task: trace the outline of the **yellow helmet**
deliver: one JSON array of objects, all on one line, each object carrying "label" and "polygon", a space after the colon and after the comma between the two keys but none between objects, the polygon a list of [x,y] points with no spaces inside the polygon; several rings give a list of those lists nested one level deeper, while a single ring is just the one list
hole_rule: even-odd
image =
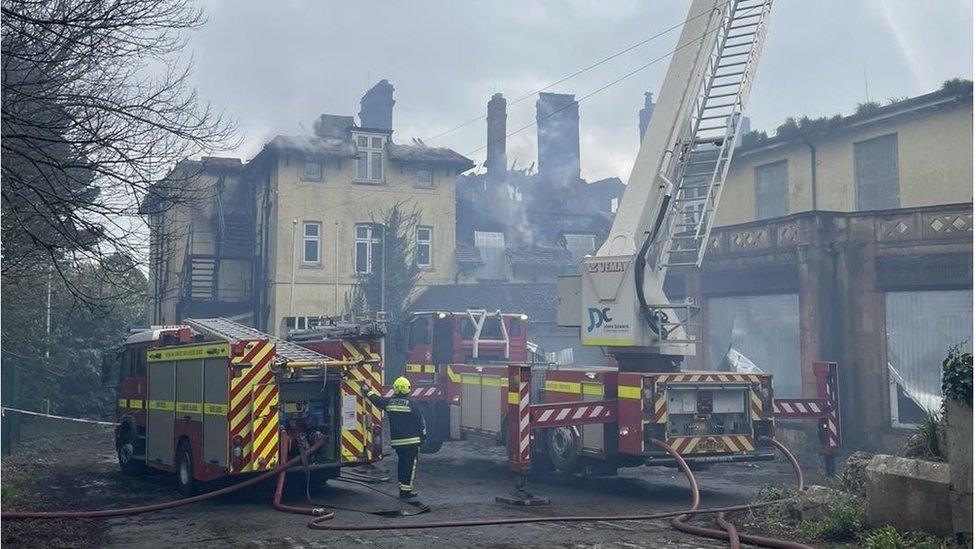
[{"label": "yellow helmet", "polygon": [[393,384],[394,393],[402,395],[406,395],[410,393],[411,388],[410,381],[405,377],[401,376],[396,379]]}]

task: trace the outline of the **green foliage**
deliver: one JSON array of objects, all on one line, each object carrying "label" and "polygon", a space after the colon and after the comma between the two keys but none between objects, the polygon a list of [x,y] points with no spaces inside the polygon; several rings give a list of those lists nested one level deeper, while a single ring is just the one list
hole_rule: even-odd
[{"label": "green foliage", "polygon": [[943,415],[927,413],[923,419],[916,428],[914,433],[906,441],[904,453],[905,457],[935,461],[946,461],[945,453],[946,427]]},{"label": "green foliage", "polygon": [[972,94],[973,88],[973,84],[972,80],[957,77],[952,79],[946,80],[942,85],[941,90],[961,95]]},{"label": "green foliage", "polygon": [[847,541],[855,539],[863,528],[863,512],[860,500],[854,497],[844,497],[826,506],[824,517],[819,520],[801,522],[800,527],[801,531],[808,537],[826,541]]},{"label": "green foliage", "polygon": [[861,543],[865,549],[948,549],[954,545],[951,541],[926,534],[918,533],[903,534],[889,524],[871,531],[862,538]]},{"label": "green foliage", "polygon": [[[65,278],[51,274],[51,329],[48,341],[46,322],[49,270],[46,265],[36,267],[33,276],[19,278],[13,282],[4,281],[0,330],[2,334],[3,398],[6,405],[42,411],[50,401],[52,412],[68,415],[104,416],[112,412],[114,402],[113,393],[102,385],[100,375],[102,354],[119,345],[131,326],[145,323],[147,280],[128,258],[111,256],[98,265],[87,263],[64,269]],[[80,300],[78,294],[96,297],[95,303]],[[110,287],[104,281],[107,277],[115,278]]]},{"label": "green foliage", "polygon": [[855,114],[860,115],[864,115],[868,114],[873,113],[881,109],[881,105],[877,102],[873,101],[867,101],[858,104],[855,110]]},{"label": "green foliage", "polygon": [[373,218],[373,222],[384,227],[382,241],[379,248],[382,259],[374,259],[372,273],[359,276],[357,287],[349,297],[346,306],[347,312],[373,312],[382,310],[382,300],[383,276],[385,271],[385,308],[392,321],[403,319],[405,310],[420,278],[421,272],[415,259],[415,232],[420,220],[420,212],[415,209],[408,210],[406,204],[399,202]]},{"label": "green foliage", "polygon": [[948,350],[948,354],[942,363],[942,393],[945,399],[951,399],[972,406],[973,398],[973,359],[971,353],[962,351],[961,345],[954,345]]},{"label": "green foliage", "polygon": [[0,484],[0,500],[6,505],[16,505],[26,499],[28,495],[27,492],[18,486],[10,483]]}]

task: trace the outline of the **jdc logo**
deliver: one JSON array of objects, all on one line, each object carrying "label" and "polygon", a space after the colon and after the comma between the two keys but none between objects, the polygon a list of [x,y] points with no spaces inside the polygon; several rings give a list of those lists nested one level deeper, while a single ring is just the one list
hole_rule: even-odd
[{"label": "jdc logo", "polygon": [[587,328],[587,333],[591,332],[596,328],[600,327],[605,323],[613,321],[609,314],[610,308],[605,308],[601,309],[597,308],[588,308],[589,321],[589,325]]}]

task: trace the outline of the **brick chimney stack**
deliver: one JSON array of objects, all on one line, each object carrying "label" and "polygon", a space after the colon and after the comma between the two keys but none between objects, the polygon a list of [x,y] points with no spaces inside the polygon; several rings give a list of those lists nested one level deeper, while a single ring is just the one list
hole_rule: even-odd
[{"label": "brick chimney stack", "polygon": [[553,183],[563,183],[578,180],[580,175],[579,106],[573,95],[542,92],[539,96],[536,107],[539,174]]},{"label": "brick chimney stack", "polygon": [[647,91],[644,95],[644,106],[639,112],[639,129],[640,141],[642,143],[652,115],[655,105],[653,97],[653,93]]},{"label": "brick chimney stack", "polygon": [[359,115],[361,127],[393,131],[392,118],[393,108],[395,101],[393,97],[394,87],[384,78],[366,92],[361,98]]},{"label": "brick chimney stack", "polygon": [[507,129],[507,102],[501,93],[495,93],[487,104],[487,176],[489,183],[496,183],[504,181],[507,170],[506,135]]}]

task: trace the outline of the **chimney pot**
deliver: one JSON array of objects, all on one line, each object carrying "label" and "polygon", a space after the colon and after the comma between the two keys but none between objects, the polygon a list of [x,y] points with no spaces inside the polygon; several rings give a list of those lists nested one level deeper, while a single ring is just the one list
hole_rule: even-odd
[{"label": "chimney pot", "polygon": [[486,165],[488,170],[487,175],[489,182],[493,184],[504,181],[507,167],[506,131],[507,125],[507,102],[501,93],[495,93],[487,104],[487,154]]}]

